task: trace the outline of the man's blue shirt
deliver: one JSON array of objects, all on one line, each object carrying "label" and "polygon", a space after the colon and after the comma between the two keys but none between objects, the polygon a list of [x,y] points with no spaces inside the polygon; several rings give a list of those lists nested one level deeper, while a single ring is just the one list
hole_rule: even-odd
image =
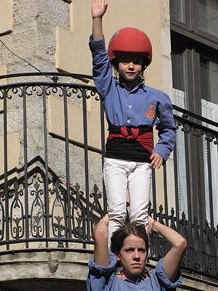
[{"label": "man's blue shirt", "polygon": [[112,253],[110,253],[110,262],[108,267],[103,266],[95,264],[94,259],[91,259],[88,264],[89,268],[89,272],[87,282],[87,290],[90,291],[136,291],[136,290],[163,291],[180,286],[182,282],[182,278],[179,273],[173,283],[169,280],[164,270],[163,265],[163,259],[159,260],[155,268],[148,272],[148,276],[144,279],[143,277],[139,278],[137,282],[134,282],[130,280],[124,279],[126,280],[118,279],[116,265],[117,267],[117,261],[116,256]]},{"label": "man's blue shirt", "polygon": [[159,90],[150,87],[145,85],[143,80],[134,89],[130,90],[119,80],[113,77],[112,72],[112,67],[109,61],[104,39],[99,41],[94,41],[91,36],[89,43],[93,59],[93,77],[96,88],[102,99],[107,119],[110,124],[117,126],[128,126],[132,127],[145,126],[152,126],[156,125],[158,131],[159,139],[153,151],[161,155],[165,161],[167,160],[175,144],[175,134],[176,128],[173,116],[172,104],[168,95]]}]

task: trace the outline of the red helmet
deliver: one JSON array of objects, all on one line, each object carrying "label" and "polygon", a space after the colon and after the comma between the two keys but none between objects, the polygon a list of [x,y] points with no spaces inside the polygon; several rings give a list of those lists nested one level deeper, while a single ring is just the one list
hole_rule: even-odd
[{"label": "red helmet", "polygon": [[152,57],[152,48],[150,40],[146,34],[140,30],[135,28],[129,27],[125,27],[116,32],[112,37],[109,43],[108,49],[108,53],[110,62],[114,62],[118,56],[124,53],[135,53],[144,56],[145,64],[147,66],[151,63]]}]

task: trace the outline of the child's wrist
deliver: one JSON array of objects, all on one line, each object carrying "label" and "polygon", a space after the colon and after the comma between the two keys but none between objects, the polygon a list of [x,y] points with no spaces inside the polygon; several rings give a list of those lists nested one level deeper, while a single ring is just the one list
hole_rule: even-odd
[{"label": "child's wrist", "polygon": [[92,16],[93,21],[94,20],[97,19],[98,20],[102,20],[102,16]]},{"label": "child's wrist", "polygon": [[158,231],[156,231],[156,227],[157,221],[155,220],[153,220],[151,224],[151,229],[150,227],[151,231],[156,232]]}]

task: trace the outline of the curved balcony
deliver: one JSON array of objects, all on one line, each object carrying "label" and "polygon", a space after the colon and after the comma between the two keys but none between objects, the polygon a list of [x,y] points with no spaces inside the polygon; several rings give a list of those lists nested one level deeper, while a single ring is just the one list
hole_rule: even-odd
[{"label": "curved balcony", "polygon": [[[45,253],[55,257],[55,252],[73,254],[91,254],[93,249],[92,230],[93,226],[106,211],[106,202],[101,173],[105,146],[105,126],[103,108],[90,76],[73,74],[49,73],[32,73],[2,76],[0,81],[5,83],[0,86],[0,163],[0,238],[0,254],[2,258],[16,254]],[[174,105],[177,128],[177,144],[172,156],[159,173],[153,171],[150,214],[160,221],[178,230],[187,238],[189,246],[182,263],[183,269],[187,276],[195,275],[216,279],[218,275],[218,231],[214,205],[214,186],[213,165],[217,158],[218,127],[216,123]],[[156,260],[165,253],[168,247],[160,237],[151,237],[151,260]],[[87,257],[85,256],[82,263],[85,267]]]}]

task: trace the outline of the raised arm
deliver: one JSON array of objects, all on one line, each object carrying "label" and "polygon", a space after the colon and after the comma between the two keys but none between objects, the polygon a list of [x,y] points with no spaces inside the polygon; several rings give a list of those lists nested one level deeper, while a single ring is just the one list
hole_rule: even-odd
[{"label": "raised arm", "polygon": [[104,36],[103,33],[102,19],[107,9],[107,5],[105,2],[105,0],[92,0],[92,35],[94,40],[102,40]]},{"label": "raised arm", "polygon": [[161,235],[169,242],[171,246],[170,249],[163,259],[163,264],[165,272],[168,277],[171,281],[174,280],[174,279],[178,272],[179,267],[181,262],[182,256],[187,246],[187,241],[177,232],[171,228],[164,225],[156,221],[155,221],[150,217],[149,216],[148,223],[148,229]]},{"label": "raised arm", "polygon": [[97,265],[109,266],[109,258],[108,239],[108,231],[109,219],[108,215],[105,215],[95,226],[93,230],[94,248],[94,260]]}]

